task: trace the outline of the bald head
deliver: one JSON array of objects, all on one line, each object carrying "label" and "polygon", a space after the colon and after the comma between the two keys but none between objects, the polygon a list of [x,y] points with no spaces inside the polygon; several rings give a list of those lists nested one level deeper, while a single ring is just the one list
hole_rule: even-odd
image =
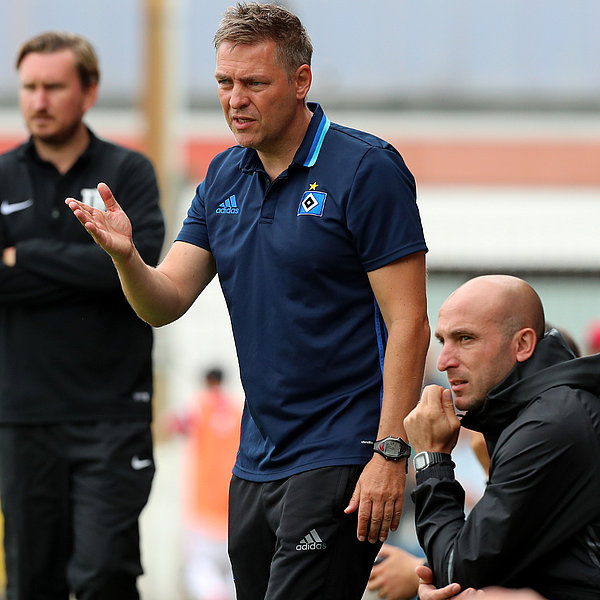
[{"label": "bald head", "polygon": [[545,317],[542,303],[536,291],[525,281],[517,277],[506,275],[487,275],[474,278],[468,281],[453,292],[446,302],[457,303],[465,305],[477,306],[486,319],[495,322],[509,336],[522,328],[530,328],[534,330],[538,339],[543,338],[545,327]]},{"label": "bald head", "polygon": [[486,275],[469,280],[449,296],[440,309],[437,323],[436,336],[443,345],[438,361],[438,370],[446,372],[453,394],[456,407],[462,410],[471,410],[480,406],[489,390],[500,382],[518,362],[526,361],[532,356],[538,340],[544,335],[544,311],[539,297],[530,285],[519,278],[503,275]]}]

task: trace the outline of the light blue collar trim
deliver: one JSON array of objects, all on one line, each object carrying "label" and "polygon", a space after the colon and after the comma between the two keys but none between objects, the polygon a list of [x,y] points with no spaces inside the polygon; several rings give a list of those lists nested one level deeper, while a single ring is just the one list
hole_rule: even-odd
[{"label": "light blue collar trim", "polygon": [[330,126],[330,122],[324,113],[323,115],[312,144],[308,154],[307,160],[305,161],[304,166],[311,167],[316,163],[318,157],[326,134]]}]

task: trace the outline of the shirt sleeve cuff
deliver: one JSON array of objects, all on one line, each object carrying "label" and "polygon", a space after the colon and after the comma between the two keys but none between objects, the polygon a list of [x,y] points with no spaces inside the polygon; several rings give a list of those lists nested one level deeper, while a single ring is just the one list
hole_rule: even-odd
[{"label": "shirt sleeve cuff", "polygon": [[432,465],[416,473],[416,483],[421,484],[430,478],[455,480],[454,471],[455,463],[452,461],[445,461],[443,462]]}]

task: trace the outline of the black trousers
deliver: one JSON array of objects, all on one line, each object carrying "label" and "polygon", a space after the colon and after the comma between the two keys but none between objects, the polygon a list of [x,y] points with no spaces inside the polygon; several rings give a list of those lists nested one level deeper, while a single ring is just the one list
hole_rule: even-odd
[{"label": "black trousers", "polygon": [[54,424],[50,425],[0,426],[0,497],[5,524],[5,546],[7,581],[7,600],[68,600],[70,591],[80,600],[139,600],[136,581],[142,571],[139,548],[138,517],[148,498],[154,473],[151,430],[147,422],[110,422]]},{"label": "black trousers", "polygon": [[356,536],[357,514],[347,515],[343,512],[349,501],[362,470],[361,466],[323,468],[305,472],[279,481],[260,483],[243,480],[234,476],[231,482],[229,506],[229,549],[238,600],[360,600],[364,592],[373,562],[380,548],[380,543],[359,542]]}]

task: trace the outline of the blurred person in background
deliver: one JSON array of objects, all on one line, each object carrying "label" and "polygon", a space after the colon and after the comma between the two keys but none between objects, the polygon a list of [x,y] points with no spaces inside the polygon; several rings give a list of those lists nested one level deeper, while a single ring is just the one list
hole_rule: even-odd
[{"label": "blurred person in background", "polygon": [[425,288],[425,243],[416,202],[414,178],[393,146],[369,134],[331,123],[318,104],[305,101],[312,82],[312,43],[297,16],[273,4],[240,4],[227,10],[214,39],[218,93],[225,117],[239,144],[214,158],[195,196],[179,236],[157,270],[143,263],[131,238],[128,221],[108,186],[99,185],[107,213],[67,198],[75,215],[113,259],[131,304],[143,319],[158,326],[181,317],[217,272],[231,317],[245,397],[240,444],[229,495],[229,553],[239,600],[360,600],[375,556],[390,530],[397,529],[403,505],[408,444],[404,440],[403,418],[418,401],[429,337]]},{"label": "blurred person in background", "polygon": [[594,320],[588,326],[586,332],[586,336],[585,340],[586,344],[586,354],[588,355],[600,353],[600,321]]},{"label": "blurred person in background", "polygon": [[20,108],[31,137],[25,143],[0,157],[0,466],[0,494],[4,518],[8,600],[67,600],[71,591],[80,600],[137,600],[137,578],[142,572],[139,547],[138,517],[148,498],[154,471],[151,431],[152,395],[152,329],[138,318],[125,300],[110,258],[87,237],[64,204],[64,197],[69,194],[100,208],[103,204],[95,188],[99,180],[110,181],[130,215],[134,237],[142,257],[152,265],[158,261],[165,233],[156,178],[150,162],[140,154],[98,138],[83,122],[84,115],[96,103],[100,67],[90,42],[72,33],[46,32],[26,42],[19,50],[16,65],[20,81]]},{"label": "blurred person in background", "polygon": [[219,367],[210,369],[202,375],[202,388],[193,395],[185,411],[167,416],[167,426],[170,433],[186,435],[182,485],[185,535],[184,582],[187,593],[192,600],[229,600],[234,597],[233,579],[227,553],[227,525],[229,484],[238,446],[241,415],[241,402],[223,387],[223,370]]}]

